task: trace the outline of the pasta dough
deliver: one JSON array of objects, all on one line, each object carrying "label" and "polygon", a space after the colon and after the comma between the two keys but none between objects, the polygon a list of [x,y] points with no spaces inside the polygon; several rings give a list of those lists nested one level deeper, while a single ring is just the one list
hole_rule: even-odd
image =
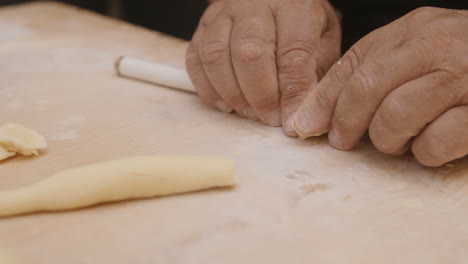
[{"label": "pasta dough", "polygon": [[0,217],[9,216],[31,212],[75,209],[100,203],[181,193],[216,187],[231,186],[236,184],[233,161],[225,158],[209,157],[165,156],[142,156],[109,161],[81,167],[60,172],[38,183],[15,190],[0,192]]},{"label": "pasta dough", "polygon": [[8,158],[15,155],[17,154],[14,152],[12,152],[8,150],[0,145],[0,161]]},{"label": "pasta dough", "polygon": [[21,154],[27,156],[34,155],[38,155],[39,150],[43,150],[48,146],[44,137],[38,133],[32,130],[17,124],[10,123],[0,127],[0,161],[8,158],[17,154]]},{"label": "pasta dough", "polygon": [[0,250],[0,264],[14,264],[19,263],[14,258],[5,252],[4,252]]}]

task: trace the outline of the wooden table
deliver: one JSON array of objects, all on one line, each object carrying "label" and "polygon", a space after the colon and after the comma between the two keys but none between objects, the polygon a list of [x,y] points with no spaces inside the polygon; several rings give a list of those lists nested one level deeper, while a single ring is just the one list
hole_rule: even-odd
[{"label": "wooden table", "polygon": [[118,56],[124,54],[182,67],[186,42],[73,7],[50,2],[38,2],[0,9],[0,123],[17,122],[38,130],[48,138],[50,149],[38,158],[14,158],[0,164],[0,190],[15,188],[35,182],[57,171],[80,165],[124,156],[158,154],[218,155],[236,160],[240,186],[232,190],[216,190],[168,197],[109,204],[76,211],[34,214],[0,220],[0,246],[26,263],[309,263],[468,263],[468,159],[455,162],[454,166],[431,169],[422,167],[410,156],[395,158],[378,153],[367,141],[351,152],[341,152],[329,147],[326,138],[303,141],[284,137],[280,128],[270,128],[255,122],[213,111],[203,105],[196,96],[118,77],[113,72],[113,61]]}]

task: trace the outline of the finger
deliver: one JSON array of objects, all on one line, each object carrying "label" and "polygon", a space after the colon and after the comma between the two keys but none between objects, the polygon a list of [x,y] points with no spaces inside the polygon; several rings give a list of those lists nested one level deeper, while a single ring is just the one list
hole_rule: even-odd
[{"label": "finger", "polygon": [[200,58],[198,54],[198,43],[197,45],[199,31],[195,33],[195,34],[187,50],[186,55],[186,69],[198,95],[206,104],[223,112],[228,113],[232,112],[232,108],[227,105],[223,100],[217,93],[209,81],[204,71]]},{"label": "finger", "polygon": [[204,71],[203,66],[198,53],[198,42],[202,31],[199,27],[194,35],[192,40],[186,52],[186,56],[185,60],[186,64],[186,69],[198,95],[206,104],[223,112],[228,113],[232,112],[232,108],[227,105],[223,100],[217,93],[209,81]]},{"label": "finger", "polygon": [[226,14],[220,14],[204,29],[204,33],[200,43],[199,55],[204,69],[207,76],[214,89],[226,103],[238,113],[253,120],[257,120],[255,113],[250,107],[243,94],[237,82],[231,61],[230,46],[230,37],[232,29],[232,19]]},{"label": "finger", "polygon": [[[319,81],[323,78],[335,62],[339,59],[341,50],[341,27],[337,18],[334,13],[333,15],[329,15],[330,30],[323,35],[317,52],[316,66],[316,76]],[[313,132],[313,128],[307,132],[301,133],[301,138],[306,138],[312,136],[317,136],[322,134],[328,130],[328,125],[321,127],[320,122],[314,123],[319,124]],[[294,132],[286,133],[291,136],[298,136],[295,126],[295,114],[289,117],[287,122]],[[292,104],[296,111],[303,103],[307,95],[303,95],[297,99],[299,99],[296,105]],[[318,102],[320,106],[324,106],[330,101],[329,98],[321,97],[325,99]],[[323,87],[328,87],[326,83],[321,86]],[[306,116],[307,120],[310,124],[310,119]],[[339,94],[338,90],[337,88],[335,94]],[[308,106],[304,106],[304,111]],[[317,99],[317,97],[312,97],[313,99]],[[330,11],[334,12],[336,11],[332,10]],[[332,94],[334,92],[330,90]],[[315,89],[317,89],[316,85]]]},{"label": "finger", "polygon": [[328,15],[328,21],[327,30],[323,34],[321,38],[321,42],[317,54],[317,73],[319,82],[323,78],[335,62],[337,62],[341,55],[341,25],[337,13],[333,7],[327,2],[325,2],[325,8]]},{"label": "finger", "polygon": [[279,94],[276,69],[275,56],[275,25],[272,13],[268,7],[264,6],[253,6],[248,8],[241,14],[237,14],[234,23],[231,41],[231,48],[232,60],[238,82],[245,97],[252,108],[261,121],[270,126],[281,126],[281,119],[279,107]]},{"label": "finger", "polygon": [[389,50],[398,44],[398,38],[394,37],[399,29],[399,25],[394,25],[395,22],[371,33],[356,43],[341,59],[336,62],[317,85],[307,96],[295,116],[293,125],[297,133],[303,138],[321,135],[329,130],[338,99],[345,87],[349,86],[350,79],[359,74],[358,70],[368,57],[376,57],[388,54]]},{"label": "finger", "polygon": [[404,84],[389,94],[380,105],[373,118],[369,128],[369,133],[372,141],[376,148],[382,152],[389,154],[400,155],[407,151],[410,139],[419,134],[427,125],[449,109],[460,104],[462,99],[460,89],[462,88],[453,76],[445,71],[440,71],[429,74],[417,79]]},{"label": "finger", "polygon": [[430,61],[425,58],[418,52],[414,52],[413,49],[407,47],[390,50],[392,56],[388,56],[383,53],[379,53],[374,56],[369,56],[365,58],[361,65],[356,68],[351,76],[345,84],[343,90],[338,99],[332,120],[331,128],[329,134],[329,140],[331,145],[338,149],[345,150],[350,150],[357,144],[369,126],[372,118],[379,105],[390,92],[405,83],[412,80],[420,77],[429,71]]},{"label": "finger", "polygon": [[292,125],[293,114],[297,109],[304,97],[317,82],[316,67],[316,58],[322,34],[327,25],[327,15],[320,4],[313,1],[296,1],[283,4],[277,8],[282,11],[276,14],[277,41],[277,49],[276,56],[278,71],[278,78],[281,97],[281,109],[283,128],[286,134],[292,136],[296,135]]},{"label": "finger", "polygon": [[414,141],[412,145],[412,151],[418,161],[424,165],[432,167],[437,167],[456,159],[464,157],[468,154],[468,137],[467,133],[468,129],[468,105],[464,105],[453,108],[449,110],[442,115],[435,121],[428,126]]}]

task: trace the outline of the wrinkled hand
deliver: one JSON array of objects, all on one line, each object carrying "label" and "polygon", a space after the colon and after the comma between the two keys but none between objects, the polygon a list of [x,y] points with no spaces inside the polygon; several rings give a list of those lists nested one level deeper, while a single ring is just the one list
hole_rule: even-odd
[{"label": "wrinkled hand", "polygon": [[186,53],[186,66],[192,81],[200,97],[208,104],[226,113],[233,111],[244,117],[256,120],[260,119],[264,123],[271,126],[280,126],[283,122],[285,132],[295,135],[292,125],[292,115],[310,90],[340,56],[341,29],[336,13],[326,0],[218,0],[209,6],[202,18]]},{"label": "wrinkled hand", "polygon": [[423,164],[429,166],[439,166],[468,154],[468,11],[431,8],[420,8],[388,25],[369,34],[353,46],[330,70],[323,79],[307,97],[295,116],[294,125],[298,133],[303,136],[311,136],[329,131],[329,140],[331,145],[338,149],[349,150],[353,148],[368,129],[371,140],[377,149],[385,153],[397,155],[404,153],[411,147],[413,154]]}]

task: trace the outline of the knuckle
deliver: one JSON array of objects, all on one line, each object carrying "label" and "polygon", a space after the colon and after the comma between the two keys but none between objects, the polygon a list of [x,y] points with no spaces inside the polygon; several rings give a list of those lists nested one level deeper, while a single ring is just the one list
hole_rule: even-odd
[{"label": "knuckle", "polygon": [[280,47],[277,56],[277,62],[280,86],[282,94],[296,94],[308,90],[315,80],[315,75],[311,66],[313,66],[311,47],[306,43],[294,43],[296,44]]},{"label": "knuckle", "polygon": [[407,109],[402,105],[401,101],[396,98],[390,97],[385,99],[381,106],[379,111],[377,114],[377,119],[380,126],[384,127],[391,132],[403,132],[398,130],[402,129],[401,124],[405,124],[408,117],[408,113],[404,110]]},{"label": "knuckle", "polygon": [[332,72],[333,76],[332,76],[335,80],[341,84],[344,84],[354,73],[360,66],[363,55],[357,47],[352,47],[334,66]]},{"label": "knuckle", "polygon": [[439,8],[424,6],[425,7],[420,7],[412,11],[407,15],[410,20],[415,20],[421,22],[425,22],[432,19],[433,16],[440,13],[441,9]]},{"label": "knuckle", "polygon": [[286,95],[299,93],[309,89],[315,80],[313,71],[310,71],[308,66],[310,65],[311,53],[304,49],[292,49],[278,56],[277,61],[279,72],[279,82],[281,89],[282,94]]},{"label": "knuckle", "polygon": [[366,70],[361,67],[356,69],[353,74],[349,81],[350,85],[349,91],[350,95],[354,98],[358,98],[362,101],[373,97],[374,89],[376,81],[373,77],[374,75],[370,70]]},{"label": "knuckle", "polygon": [[204,27],[212,22],[212,21],[220,11],[223,7],[224,3],[224,1],[215,1],[215,2],[209,5],[203,14],[200,20],[199,24]]},{"label": "knuckle", "polygon": [[459,19],[463,17],[463,16],[459,14],[460,13],[454,11],[450,11],[450,13],[448,13],[442,14],[438,22],[437,22],[441,28],[447,29],[448,32],[441,32],[444,33],[450,33],[450,31],[454,32],[454,29],[461,28],[465,28],[466,30],[466,19]]},{"label": "knuckle", "polygon": [[335,107],[332,100],[329,95],[325,89],[316,89],[315,92],[315,98],[318,104],[321,109],[325,109],[332,112]]},{"label": "knuckle", "polygon": [[286,73],[292,72],[296,72],[298,70],[302,70],[308,63],[312,56],[310,49],[305,48],[294,47],[296,48],[290,48],[283,52],[279,54],[277,59],[278,67],[280,70]]},{"label": "knuckle", "polygon": [[235,41],[232,51],[232,56],[234,60],[241,62],[249,62],[258,60],[263,57],[268,49],[269,43],[264,40],[260,38],[246,38],[241,40]]},{"label": "knuckle", "polygon": [[227,62],[229,57],[229,52],[226,43],[219,41],[213,41],[215,42],[210,42],[205,45],[204,46],[200,51],[200,58],[201,62],[205,65],[219,65]]},{"label": "knuckle", "polygon": [[298,73],[281,74],[279,76],[279,83],[280,87],[281,95],[286,97],[291,96],[295,96],[300,93],[307,91],[311,88],[314,81],[312,74],[308,75],[302,72]]}]

